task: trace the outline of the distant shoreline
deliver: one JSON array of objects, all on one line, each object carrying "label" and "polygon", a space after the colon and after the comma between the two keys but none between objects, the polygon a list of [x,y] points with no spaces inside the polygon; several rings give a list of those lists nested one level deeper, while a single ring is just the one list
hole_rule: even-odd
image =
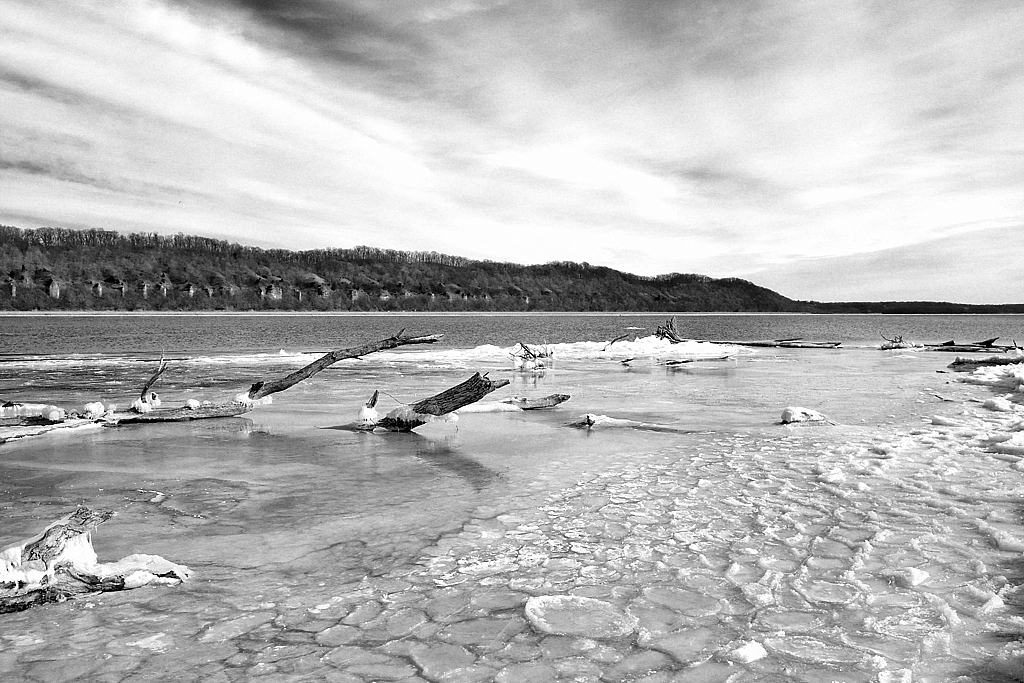
[{"label": "distant shoreline", "polygon": [[643,316],[674,317],[724,316],[731,317],[754,316],[790,316],[813,317],[840,316],[873,316],[877,317],[902,316],[1024,316],[1024,313],[996,312],[885,313],[881,312],[856,313],[848,312],[772,312],[766,311],[732,312],[714,311],[696,312],[690,311],[682,312],[622,311],[611,312],[589,311],[442,311],[212,311],[55,311],[0,311],[0,317],[211,317],[440,317],[557,317],[566,316],[599,317]]}]

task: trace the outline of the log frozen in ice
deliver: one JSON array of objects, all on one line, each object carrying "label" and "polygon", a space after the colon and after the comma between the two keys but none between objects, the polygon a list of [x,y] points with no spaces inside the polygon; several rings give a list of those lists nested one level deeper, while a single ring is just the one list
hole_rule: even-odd
[{"label": "log frozen in ice", "polygon": [[232,403],[200,405],[196,407],[189,406],[159,410],[153,410],[143,413],[113,413],[109,419],[112,424],[129,424],[163,422],[181,422],[202,419],[239,416],[248,412],[252,409],[252,404],[237,402]]},{"label": "log frozen in ice", "polygon": [[378,421],[375,426],[393,431],[410,431],[439,417],[445,416],[463,407],[474,403],[495,390],[509,384],[509,380],[492,380],[477,372],[469,379],[436,395],[410,405],[402,406],[391,411]]},{"label": "log frozen in ice", "polygon": [[571,396],[564,394],[553,394],[539,398],[532,398],[514,397],[501,402],[517,407],[522,410],[532,410],[550,408],[558,405],[568,400]]},{"label": "log frozen in ice", "polygon": [[308,365],[280,379],[254,383],[247,394],[248,400],[254,401],[287,389],[302,381],[311,377],[340,360],[362,357],[371,353],[407,345],[436,343],[443,335],[407,336],[403,335],[404,329],[390,338],[353,347],[329,352]]},{"label": "log frozen in ice", "polygon": [[113,563],[100,563],[91,542],[91,531],[114,515],[112,511],[95,511],[83,506],[70,514],[49,525],[40,534],[0,550],[0,613],[20,611],[37,604],[62,601],[84,594],[97,592],[130,589],[149,584],[174,585],[189,578],[192,574],[187,567],[170,562],[159,556],[141,554],[131,555]]}]

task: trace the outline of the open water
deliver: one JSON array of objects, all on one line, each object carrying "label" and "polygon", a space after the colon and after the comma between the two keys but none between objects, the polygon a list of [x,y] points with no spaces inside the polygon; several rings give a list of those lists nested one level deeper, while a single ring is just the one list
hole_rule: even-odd
[{"label": "open water", "polygon": [[[445,333],[444,342],[343,361],[240,418],[69,431],[0,444],[0,547],[22,540],[82,504],[118,512],[92,535],[101,561],[148,552],[191,567],[195,576],[185,584],[104,594],[0,616],[0,681],[201,681],[771,681],[1022,681],[1024,546],[1020,384],[1011,373],[966,377],[946,370],[953,353],[878,350],[880,333],[920,342],[1024,339],[1021,316],[863,316],[689,315],[676,318],[681,335],[718,340],[800,338],[844,342],[839,350],[673,346],[648,339],[665,315],[539,316],[11,316],[0,319],[0,399],[80,408],[87,401],[129,405],[163,353],[172,363],[156,387],[166,406],[197,400],[226,401],[257,380],[283,376],[325,351],[406,333]],[[487,399],[566,393],[572,399],[553,410],[521,412],[463,412],[457,421],[429,424],[408,435],[341,431],[376,388],[382,411],[435,394],[479,371],[512,383]],[[554,360],[541,372],[516,371],[507,352],[519,341],[553,348]],[[778,418],[787,405],[824,412],[829,422],[782,426]],[[537,620],[536,605],[567,597],[589,598],[548,614],[555,627]],[[586,413],[624,421],[586,429],[573,426]]]}]

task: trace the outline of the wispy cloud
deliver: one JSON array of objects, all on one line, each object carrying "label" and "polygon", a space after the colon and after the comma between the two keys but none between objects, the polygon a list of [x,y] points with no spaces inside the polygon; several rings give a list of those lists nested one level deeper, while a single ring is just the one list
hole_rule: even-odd
[{"label": "wispy cloud", "polygon": [[[265,245],[299,248],[369,244],[523,262],[585,260],[639,273],[695,272],[783,283],[783,293],[804,298],[850,298],[806,264],[830,257],[864,269],[874,254],[949,253],[938,247],[940,237],[1024,224],[1024,7],[1014,2],[805,2],[801,0],[700,0],[635,3],[472,0],[383,3],[372,0],[120,0],[76,2],[9,0],[0,16],[0,221],[200,233]],[[994,272],[991,251],[959,254],[979,272]],[[892,278],[878,298],[905,298],[909,287]],[[960,300],[938,281],[931,291]]]}]

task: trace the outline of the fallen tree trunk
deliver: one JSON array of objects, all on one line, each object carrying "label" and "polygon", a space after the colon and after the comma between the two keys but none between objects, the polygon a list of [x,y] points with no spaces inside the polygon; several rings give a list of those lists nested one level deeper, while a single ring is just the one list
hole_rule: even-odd
[{"label": "fallen tree trunk", "polygon": [[203,419],[238,416],[252,411],[252,403],[232,402],[233,403],[203,405],[196,407],[171,408],[154,410],[146,413],[114,413],[107,419],[109,424],[114,425],[165,422],[180,422]]},{"label": "fallen tree trunk", "polygon": [[254,401],[287,389],[304,380],[309,378],[335,363],[341,360],[360,357],[372,353],[407,345],[435,343],[441,339],[443,335],[409,336],[403,336],[404,329],[395,335],[389,338],[355,347],[333,351],[326,354],[312,363],[280,379],[254,383],[247,394],[248,400]]},{"label": "fallen tree trunk", "polygon": [[946,367],[955,371],[962,372],[970,372],[980,367],[991,366],[1000,366],[1024,363],[1024,356],[1016,355],[1011,356],[992,356],[985,358],[966,358],[958,357]]},{"label": "fallen tree trunk", "polygon": [[983,353],[1004,352],[1014,347],[988,346],[983,346],[968,344],[942,344],[940,345],[926,345],[925,349],[928,351],[964,353]]},{"label": "fallen tree trunk", "polygon": [[791,338],[772,340],[735,341],[729,340],[699,340],[682,338],[677,332],[674,317],[667,319],[666,324],[657,328],[656,337],[675,343],[682,343],[690,341],[696,341],[714,344],[756,347],[791,348],[838,348],[842,342],[825,341],[821,342],[811,341],[804,341],[799,338]]},{"label": "fallen tree trunk", "polygon": [[113,405],[105,409],[101,403],[87,404],[85,415],[70,414],[50,404],[35,404],[28,406],[11,403],[0,406],[0,419],[8,416],[29,418],[12,424],[0,423],[0,444],[10,440],[43,434],[59,429],[83,427],[93,425],[117,425],[164,422],[177,422],[237,416],[250,412],[255,402],[287,389],[341,360],[360,357],[379,351],[407,345],[436,343],[443,335],[406,336],[401,329],[397,334],[389,338],[327,353],[308,365],[282,378],[253,384],[249,391],[241,394],[234,401],[216,404],[191,400],[183,407],[159,409],[160,399],[150,390],[167,369],[167,361],[161,357],[157,370],[148,378],[129,411],[116,412]]},{"label": "fallen tree trunk", "polygon": [[149,584],[174,585],[188,579],[192,574],[186,566],[175,564],[155,555],[131,555],[113,563],[98,563],[89,532],[115,515],[112,511],[95,511],[83,506],[45,528],[42,532],[24,541],[7,547],[0,551],[0,613],[20,611],[38,604],[62,601],[88,593],[130,589]]},{"label": "fallen tree trunk", "polygon": [[14,422],[10,424],[0,424],[0,445],[15,440],[39,435],[59,430],[69,430],[90,427],[97,428],[103,425],[99,421],[87,418],[68,418],[55,422],[49,421],[44,418],[36,419],[29,418],[22,421]]},{"label": "fallen tree trunk", "polygon": [[510,384],[509,380],[491,380],[477,372],[469,379],[436,395],[413,404],[394,409],[368,427],[386,429],[390,431],[406,432],[473,403],[499,388]]}]

